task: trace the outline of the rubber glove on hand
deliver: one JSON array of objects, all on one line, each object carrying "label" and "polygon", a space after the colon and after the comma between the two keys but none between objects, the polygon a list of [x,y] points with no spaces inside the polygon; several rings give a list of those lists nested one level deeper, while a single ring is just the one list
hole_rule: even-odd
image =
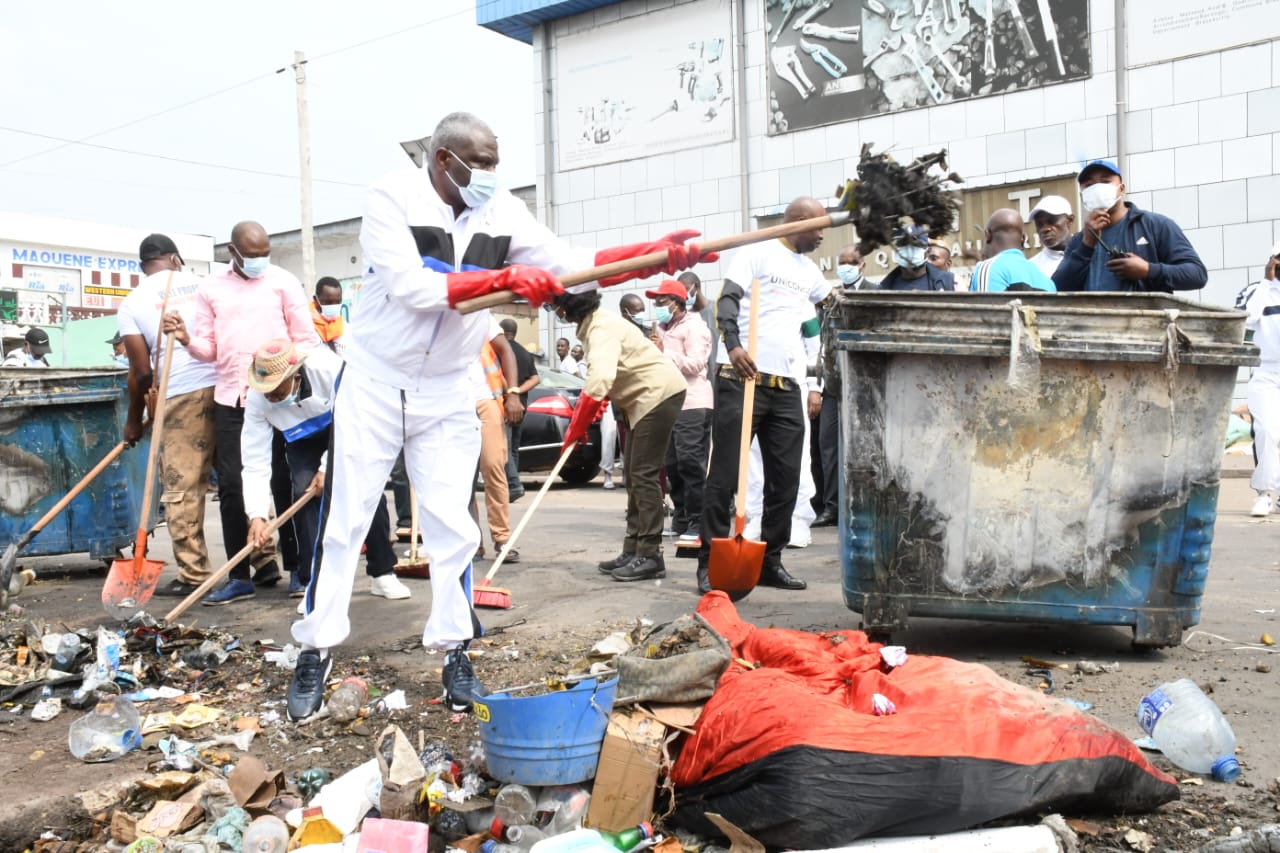
[{"label": "rubber glove on hand", "polygon": [[579,396],[568,427],[565,433],[561,449],[562,456],[566,449],[585,440],[589,427],[601,413],[604,407],[609,402],[607,398],[596,399],[583,391]]},{"label": "rubber glove on hand", "polygon": [[601,278],[599,282],[601,286],[610,286],[635,278],[644,278],[661,273],[672,275],[683,269],[687,269],[701,262],[712,262],[718,260],[719,252],[702,253],[698,245],[685,242],[691,238],[700,236],[700,231],[685,229],[668,234],[656,241],[633,244],[600,250],[595,257],[594,264],[598,266],[661,251],[667,251],[666,262],[632,272]]},{"label": "rubber glove on hand", "polygon": [[563,293],[564,289],[555,275],[541,268],[519,265],[513,265],[497,270],[486,270],[446,274],[449,307],[456,307],[459,302],[501,291],[510,291],[523,298],[536,307]]}]

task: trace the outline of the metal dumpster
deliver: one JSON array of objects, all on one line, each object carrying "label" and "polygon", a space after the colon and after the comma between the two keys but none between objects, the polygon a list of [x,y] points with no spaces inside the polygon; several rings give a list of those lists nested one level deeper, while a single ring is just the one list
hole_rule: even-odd
[{"label": "metal dumpster", "polygon": [[1244,341],[1244,314],[1170,296],[1135,294],[940,294],[861,291],[843,293],[826,331],[840,379],[842,462],[840,528],[844,601],[873,633],[905,628],[910,615],[992,620],[1130,625],[1137,645],[1157,647],[1179,643],[1183,629],[1197,624],[1213,538],[1223,437],[1238,366],[1257,364],[1257,349]]},{"label": "metal dumpster", "polygon": [[[0,369],[0,545],[12,542],[29,528],[119,442],[127,409],[126,371],[110,369],[25,369]],[[94,559],[109,560],[133,540],[139,516],[147,449],[145,440],[119,457],[34,539],[22,554],[31,556],[86,552]]]}]

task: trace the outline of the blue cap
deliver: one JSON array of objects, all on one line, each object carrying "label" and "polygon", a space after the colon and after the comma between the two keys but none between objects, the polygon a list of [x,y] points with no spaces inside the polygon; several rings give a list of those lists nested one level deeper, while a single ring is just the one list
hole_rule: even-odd
[{"label": "blue cap", "polygon": [[1119,177],[1123,178],[1122,174],[1117,164],[1113,161],[1105,159],[1094,159],[1084,164],[1078,175],[1077,180],[1084,176],[1087,172],[1094,168],[1100,168],[1112,173]]},{"label": "blue cap", "polygon": [[1215,761],[1211,767],[1211,775],[1216,781],[1225,782],[1231,782],[1238,778],[1241,772],[1238,760],[1233,756],[1225,756]]}]

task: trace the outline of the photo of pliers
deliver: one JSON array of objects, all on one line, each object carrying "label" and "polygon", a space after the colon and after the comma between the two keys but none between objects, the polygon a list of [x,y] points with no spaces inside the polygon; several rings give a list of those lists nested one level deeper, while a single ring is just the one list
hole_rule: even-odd
[{"label": "photo of pliers", "polygon": [[815,63],[833,78],[839,78],[849,71],[847,65],[832,53],[825,46],[806,41],[802,38],[799,42],[800,49],[808,54]]}]

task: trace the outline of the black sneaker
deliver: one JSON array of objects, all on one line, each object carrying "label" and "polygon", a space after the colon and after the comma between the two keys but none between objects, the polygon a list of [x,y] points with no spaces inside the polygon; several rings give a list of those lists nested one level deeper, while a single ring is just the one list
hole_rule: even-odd
[{"label": "black sneaker", "polygon": [[471,710],[474,696],[484,694],[484,689],[475,676],[473,665],[467,653],[467,643],[461,643],[453,650],[447,653],[442,671],[442,678],[445,694],[445,701],[453,712],[463,712]]},{"label": "black sneaker", "polygon": [[696,575],[698,592],[704,595],[712,591],[709,579],[709,567],[705,565],[699,565]]},{"label": "black sneaker", "polygon": [[599,571],[605,574],[611,574],[616,570],[630,563],[636,559],[636,554],[622,552],[614,558],[598,563],[598,567]]},{"label": "black sneaker", "polygon": [[180,579],[175,578],[167,584],[157,587],[154,593],[155,596],[170,597],[187,597],[197,589],[199,585],[186,582]]},{"label": "black sneaker", "polygon": [[638,556],[628,564],[615,570],[612,574],[613,580],[623,582],[665,578],[665,565],[661,555],[642,557]]},{"label": "black sneaker", "polygon": [[317,713],[323,704],[324,689],[332,664],[331,656],[323,656],[319,650],[310,649],[301,651],[287,692],[287,716],[292,721],[301,721]]}]

